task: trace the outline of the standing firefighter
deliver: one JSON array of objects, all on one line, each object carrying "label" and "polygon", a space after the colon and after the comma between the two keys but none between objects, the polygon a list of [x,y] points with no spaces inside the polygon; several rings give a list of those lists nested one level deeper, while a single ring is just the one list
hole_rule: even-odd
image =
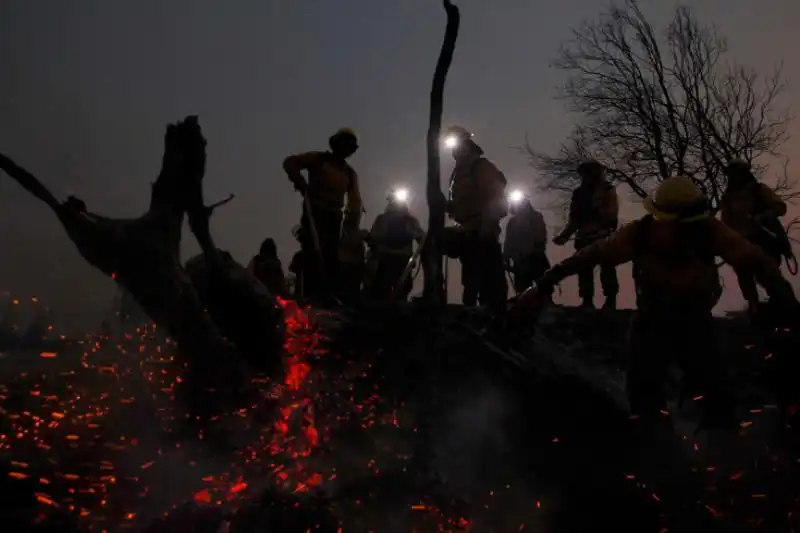
[{"label": "standing firefighter", "polygon": [[[766,185],[757,181],[748,163],[740,160],[734,160],[724,169],[728,182],[720,203],[721,218],[722,222],[758,246],[779,266],[783,256],[792,255],[790,242],[779,220],[787,211],[786,203],[775,194],[773,190]],[[755,281],[752,274],[738,269],[736,273],[742,293],[749,306],[751,313],[756,311],[759,299]]]},{"label": "standing firefighter", "polygon": [[789,283],[784,279],[775,263],[759,248],[711,216],[709,202],[689,178],[678,177],[665,180],[645,206],[650,214],[623,227],[615,234],[579,251],[547,272],[535,288],[524,294],[511,316],[516,316],[551,291],[562,279],[599,264],[612,267],[632,260],[638,299],[638,308],[630,327],[630,363],[627,372],[627,393],[632,412],[647,424],[657,423],[667,407],[663,387],[669,365],[676,356],[684,372],[685,390],[699,403],[703,413],[700,428],[735,427],[735,408],[733,396],[727,386],[722,362],[717,357],[711,311],[721,292],[715,257],[720,256],[731,265],[756,277],[776,303],[789,313],[797,313],[799,305]]},{"label": "standing firefighter", "polygon": [[[391,298],[409,261],[414,253],[414,242],[421,243],[424,233],[417,218],[410,213],[408,207],[408,190],[398,189],[390,193],[384,213],[378,215],[373,224],[369,237],[377,267],[371,289],[372,298],[383,300]],[[397,294],[398,299],[406,300],[412,288],[413,280],[412,276],[407,276]]]},{"label": "standing firefighter", "polygon": [[278,256],[275,241],[271,238],[267,238],[262,242],[258,254],[253,257],[247,267],[247,270],[257,278],[269,290],[271,294],[285,299],[289,297],[289,293],[284,274],[282,264]]},{"label": "standing firefighter", "polygon": [[457,250],[449,255],[458,255],[462,265],[463,304],[469,306],[480,304],[504,310],[508,291],[501,248],[499,241],[500,221],[507,215],[507,203],[505,195],[507,180],[501,171],[491,162],[483,156],[484,152],[472,139],[472,134],[461,127],[455,126],[449,129],[445,144],[451,149],[455,164],[450,183],[450,199],[448,203],[448,213],[457,225],[455,232],[451,232],[451,238],[458,243],[448,246]]},{"label": "standing firefighter", "polygon": [[[618,200],[615,188],[605,179],[605,167],[597,161],[592,160],[580,164],[577,170],[581,180],[580,186],[573,192],[569,210],[568,226],[552,241],[558,245],[563,245],[575,234],[575,251],[583,249],[614,232],[618,225]],[[600,267],[600,278],[602,290],[605,297],[604,308],[615,309],[619,289],[616,268],[606,265]],[[594,308],[594,267],[578,272],[579,294],[584,307]]]},{"label": "standing firefighter", "polygon": [[507,224],[503,253],[512,271],[515,291],[521,293],[532,285],[534,281],[538,280],[550,266],[546,253],[547,237],[547,228],[542,214],[533,207],[528,197],[521,191],[513,191],[509,196],[509,212],[511,216]]},{"label": "standing firefighter", "polygon": [[[347,200],[344,222],[344,231],[357,232],[362,210],[362,203],[356,171],[345,161],[358,150],[357,135],[350,128],[342,128],[329,138],[330,152],[309,152],[291,156],[284,160],[283,168],[296,189],[305,197],[299,237],[303,254],[303,289],[306,297],[332,294],[334,281],[337,276],[339,244],[342,231],[342,210]],[[304,170],[308,172],[308,181],[301,175]]]}]

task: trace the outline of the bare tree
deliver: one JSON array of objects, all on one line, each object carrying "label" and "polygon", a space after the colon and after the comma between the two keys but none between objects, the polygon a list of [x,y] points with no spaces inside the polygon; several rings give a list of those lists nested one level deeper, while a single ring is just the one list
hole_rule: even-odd
[{"label": "bare tree", "polygon": [[[769,169],[755,160],[764,157],[780,157],[780,148],[788,138],[789,112],[778,108],[778,99],[785,87],[781,68],[777,67],[770,75],[762,76],[755,71],[726,61],[727,43],[712,26],[701,25],[687,7],[679,7],[663,32],[657,31],[645,17],[634,0],[625,0],[624,5],[612,7],[597,20],[586,22],[573,32],[573,39],[562,46],[553,67],[567,73],[567,80],[557,97],[568,102],[570,109],[582,118],[555,155],[536,151],[526,140],[524,150],[532,164],[544,177],[540,188],[562,198],[577,185],[576,166],[588,157],[598,159],[609,167],[609,176],[614,182],[627,184],[636,196],[644,198],[655,184],[670,176],[685,175],[694,180],[709,197],[716,209],[725,186],[723,168],[730,159],[741,158],[753,164],[756,173],[764,178]],[[795,199],[799,193],[785,172],[772,181],[788,201]]]}]

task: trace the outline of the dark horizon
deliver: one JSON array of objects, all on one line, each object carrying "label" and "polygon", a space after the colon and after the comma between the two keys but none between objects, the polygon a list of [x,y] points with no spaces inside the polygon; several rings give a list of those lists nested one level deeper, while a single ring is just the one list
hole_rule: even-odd
[{"label": "dark horizon", "polygon": [[[362,148],[352,161],[360,177],[366,208],[365,227],[383,208],[387,191],[395,184],[407,184],[414,194],[412,209],[424,223],[425,138],[431,77],[444,30],[445,17],[440,2],[378,3],[348,0],[336,3],[241,2],[223,7],[209,0],[198,0],[190,4],[143,2],[123,5],[97,1],[36,3],[8,0],[0,20],[0,64],[7,66],[0,92],[0,150],[33,172],[61,198],[73,193],[85,200],[90,210],[112,217],[134,217],[144,212],[159,167],[164,126],[189,114],[198,113],[210,146],[205,191],[209,203],[234,192],[236,199],[215,214],[211,227],[218,244],[246,264],[264,237],[273,236],[286,266],[297,246],[290,231],[299,219],[300,201],[280,168],[282,159],[291,153],[324,148],[329,134],[345,125],[358,131]],[[574,26],[604,10],[607,4],[580,0],[527,4],[505,0],[487,3],[463,0],[461,32],[445,94],[445,123],[470,127],[488,155],[505,173],[511,184],[531,185],[537,177],[514,147],[523,143],[526,133],[535,147],[551,151],[566,136],[574,120],[554,98],[561,75],[547,67]],[[0,174],[0,244],[6,255],[0,266],[0,292],[10,291],[22,299],[35,295],[56,312],[59,324],[69,331],[94,328],[114,294],[114,285],[82,260],[50,211]],[[746,0],[716,0],[692,7],[701,21],[716,24],[729,39],[732,59],[766,73],[782,61],[789,80],[800,78],[793,22],[800,19],[800,4],[764,0],[755,12]],[[664,25],[674,6],[643,0],[640,5],[656,26]],[[723,307],[742,305],[737,286],[729,280]],[[557,301],[574,303],[577,299],[574,280],[569,280]],[[629,269],[620,269],[624,304],[631,304]],[[198,252],[192,236],[184,236],[183,259]],[[551,259],[559,260],[573,249],[550,247]],[[783,97],[788,106],[800,102],[792,86]],[[451,295],[459,295],[457,268],[452,269]],[[786,155],[800,153],[796,138],[783,148]],[[557,230],[557,217],[549,217],[551,237]],[[789,172],[800,173],[800,159],[793,160]],[[443,175],[449,171],[451,161],[443,157]],[[627,206],[628,219],[636,213],[635,206]]]}]

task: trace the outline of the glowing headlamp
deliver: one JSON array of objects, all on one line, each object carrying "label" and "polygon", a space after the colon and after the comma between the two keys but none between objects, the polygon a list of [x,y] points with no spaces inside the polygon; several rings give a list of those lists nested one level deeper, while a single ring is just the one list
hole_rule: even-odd
[{"label": "glowing headlamp", "polygon": [[511,204],[518,204],[522,202],[525,198],[525,194],[521,190],[517,189],[512,191],[508,196],[508,199]]},{"label": "glowing headlamp", "polygon": [[409,191],[404,188],[398,188],[393,191],[392,195],[392,199],[397,202],[402,203],[406,203],[409,199]]},{"label": "glowing headlamp", "polygon": [[453,149],[457,147],[460,143],[460,140],[458,136],[454,135],[449,135],[444,139],[444,143],[445,147],[449,149]]}]

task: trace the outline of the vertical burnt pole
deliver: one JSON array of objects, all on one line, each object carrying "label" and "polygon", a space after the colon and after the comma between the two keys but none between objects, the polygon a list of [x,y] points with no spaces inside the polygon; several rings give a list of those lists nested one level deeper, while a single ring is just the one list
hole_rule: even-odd
[{"label": "vertical burnt pole", "polygon": [[444,227],[446,211],[446,198],[441,188],[440,169],[440,142],[443,108],[443,96],[446,79],[453,57],[460,24],[460,11],[450,0],[444,0],[443,4],[447,17],[447,23],[444,38],[434,73],[430,98],[430,114],[427,141],[427,184],[426,193],[429,210],[428,235],[422,254],[422,263],[424,275],[424,299],[430,303],[439,305],[444,304],[444,281],[442,265],[441,241]]}]

